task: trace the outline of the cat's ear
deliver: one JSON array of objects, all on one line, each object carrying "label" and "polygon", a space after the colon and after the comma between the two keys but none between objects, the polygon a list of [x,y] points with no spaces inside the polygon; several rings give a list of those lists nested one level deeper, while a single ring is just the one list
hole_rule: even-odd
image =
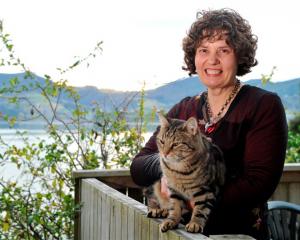
[{"label": "cat's ear", "polygon": [[191,117],[186,121],[185,126],[188,132],[193,135],[196,135],[198,130],[198,125],[197,120],[193,117]]},{"label": "cat's ear", "polygon": [[157,112],[157,116],[158,115],[161,127],[165,127],[165,128],[169,126],[169,123],[165,116],[161,113],[163,112]]}]

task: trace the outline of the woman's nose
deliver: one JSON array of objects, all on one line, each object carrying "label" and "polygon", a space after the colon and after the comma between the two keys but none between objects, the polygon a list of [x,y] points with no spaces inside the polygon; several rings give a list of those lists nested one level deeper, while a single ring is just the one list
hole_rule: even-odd
[{"label": "woman's nose", "polygon": [[217,53],[213,52],[211,52],[208,57],[208,62],[211,64],[218,64],[219,63],[219,59],[218,58]]}]

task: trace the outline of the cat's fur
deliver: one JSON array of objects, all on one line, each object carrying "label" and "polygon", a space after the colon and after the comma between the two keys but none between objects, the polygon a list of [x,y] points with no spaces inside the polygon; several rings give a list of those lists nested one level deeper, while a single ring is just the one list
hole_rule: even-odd
[{"label": "cat's fur", "polygon": [[148,217],[167,217],[160,226],[161,231],[164,232],[177,227],[182,217],[182,209],[186,209],[185,204],[190,201],[194,204],[190,220],[186,225],[187,232],[202,232],[209,216],[216,203],[221,187],[225,181],[225,166],[221,150],[202,134],[198,128],[197,120],[192,117],[186,121],[175,119],[168,119],[159,113],[160,125],[160,129],[157,135],[157,144],[160,156],[160,161],[163,177],[167,180],[167,184],[170,195],[169,199],[164,195],[161,194],[161,181],[156,182],[153,186],[154,193],[156,201],[152,199],[148,204]]}]

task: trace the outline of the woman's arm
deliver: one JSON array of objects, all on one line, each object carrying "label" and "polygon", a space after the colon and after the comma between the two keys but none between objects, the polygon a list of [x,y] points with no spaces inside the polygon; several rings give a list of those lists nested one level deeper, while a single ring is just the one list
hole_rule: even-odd
[{"label": "woman's arm", "polygon": [[156,136],[158,129],[151,137],[144,147],[141,150],[133,159],[130,168],[131,175],[133,180],[137,185],[144,186],[148,186],[152,184],[159,179],[160,179],[162,173],[161,170],[159,160],[159,155],[157,150],[156,141]]},{"label": "woman's arm", "polygon": [[283,169],[285,158],[287,139],[287,126],[285,112],[280,99],[276,94],[266,94],[257,105],[256,111],[253,115],[253,120],[250,125],[250,129],[246,136],[245,149],[243,163],[243,172],[240,177],[233,181],[228,181],[224,189],[223,205],[230,207],[246,206],[253,207],[260,203],[266,202],[270,197],[274,191],[280,179]]}]

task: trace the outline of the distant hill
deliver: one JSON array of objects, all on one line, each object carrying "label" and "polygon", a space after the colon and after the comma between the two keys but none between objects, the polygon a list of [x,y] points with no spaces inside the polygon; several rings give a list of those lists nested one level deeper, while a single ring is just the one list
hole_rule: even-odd
[{"label": "distant hill", "polygon": [[[145,91],[145,107],[146,111],[151,109],[154,105],[158,108],[168,110],[176,103],[186,96],[194,96],[205,90],[205,88],[200,82],[197,76],[188,78],[180,79],[152,90]],[[105,111],[112,111],[115,107],[124,106],[129,102],[131,102],[127,109],[130,112],[135,111],[138,105],[139,97],[139,92],[135,91],[119,91],[99,89],[92,86],[88,86],[84,87],[75,87],[81,98],[80,103],[89,108],[93,102],[97,102]],[[259,79],[251,80],[243,83],[251,85],[257,86],[278,94],[282,100],[285,109],[289,112],[300,112],[300,78],[279,82],[273,82],[263,85]],[[43,109],[43,104],[45,104],[40,96],[40,90],[30,85],[30,80],[26,78],[23,73],[13,74],[0,74],[0,85],[1,87],[9,85],[9,80],[13,78],[18,78],[21,84],[28,86],[28,91],[23,94],[30,96],[31,100],[37,104]],[[1,91],[0,94],[0,113],[17,115],[21,115],[29,112],[30,110],[27,104],[17,107],[5,103],[3,99],[1,99]],[[66,95],[63,95],[59,106],[59,110],[67,114],[72,107],[72,104]],[[35,75],[35,80],[42,84],[45,84],[45,79]],[[48,111],[45,107],[44,111]]]},{"label": "distant hill", "polygon": [[[148,101],[156,102],[161,106],[165,107],[168,109],[177,102],[181,99],[186,96],[193,96],[198,94],[206,90],[205,85],[201,84],[198,77],[189,77],[191,78],[180,79],[155,89],[147,91],[147,95],[146,96]],[[266,84],[262,84],[261,79],[250,80],[243,83],[259,87],[278,94],[282,100],[285,109],[291,112],[300,112],[300,78],[290,80],[278,82],[269,82]]]}]

